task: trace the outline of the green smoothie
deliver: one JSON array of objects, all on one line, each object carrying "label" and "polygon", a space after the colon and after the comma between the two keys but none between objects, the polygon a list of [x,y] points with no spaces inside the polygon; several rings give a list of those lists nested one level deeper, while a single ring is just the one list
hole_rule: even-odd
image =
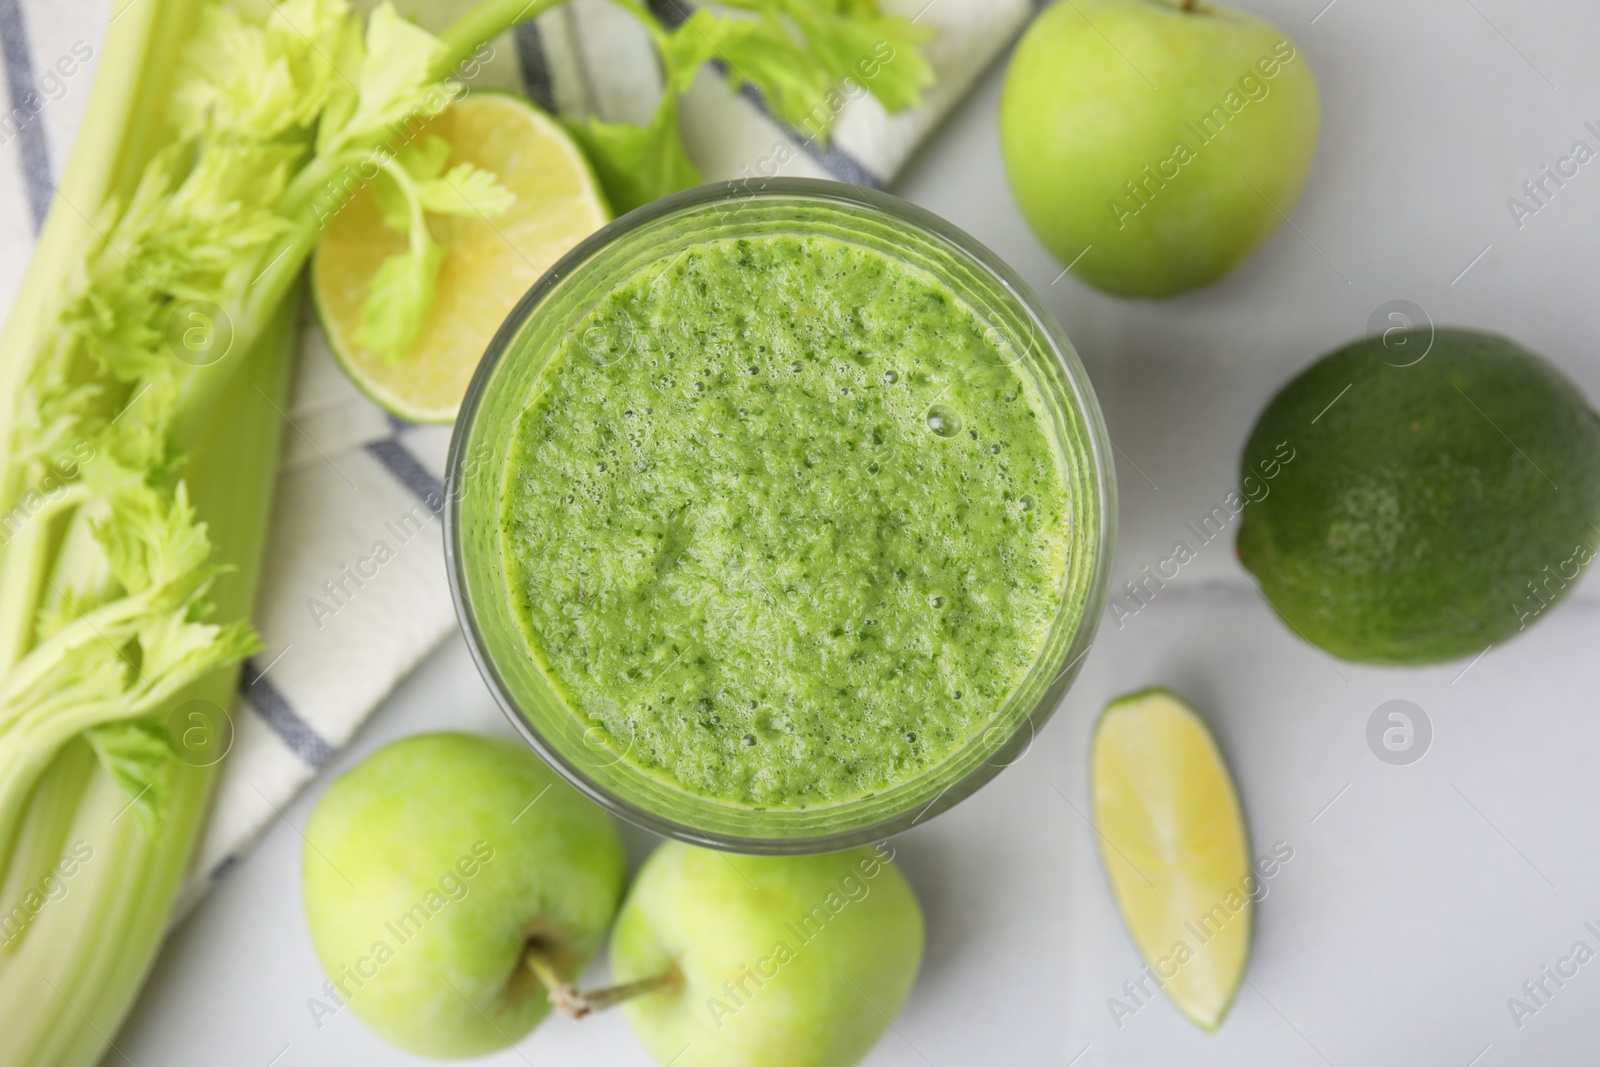
[{"label": "green smoothie", "polygon": [[500,509],[506,572],[525,639],[562,701],[581,722],[603,729],[630,764],[680,789],[744,808],[793,809],[839,804],[883,791],[927,771],[982,733],[1040,653],[1066,592],[1075,500],[1039,394],[975,312],[936,278],[874,249],[826,236],[763,235],[703,242],[637,273],[610,292],[543,367],[508,449]]}]

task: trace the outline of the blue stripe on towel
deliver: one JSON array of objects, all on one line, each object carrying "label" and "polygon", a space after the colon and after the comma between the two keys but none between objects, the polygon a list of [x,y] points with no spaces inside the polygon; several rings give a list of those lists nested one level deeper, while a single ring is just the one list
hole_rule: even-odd
[{"label": "blue stripe on towel", "polygon": [[14,124],[22,174],[30,211],[36,232],[41,225],[54,193],[45,128],[37,115],[46,102],[37,92],[29,43],[21,9],[17,0],[0,0],[0,54],[3,58],[11,108],[8,123]]},{"label": "blue stripe on towel", "polygon": [[444,496],[442,484],[422,462],[405,447],[398,435],[369,442],[364,447],[396,480],[422,502],[433,514],[438,515],[443,508]]},{"label": "blue stripe on towel", "polygon": [[[277,734],[287,747],[313,768],[320,768],[332,756],[333,748],[294,709],[286,697],[253,662],[246,661],[241,668],[240,693],[266,724]],[[443,507],[443,491],[440,483],[400,440],[401,426],[406,424],[393,424],[394,436],[370,442],[364,447],[397,481],[420,500],[436,515]]]},{"label": "blue stripe on towel", "polygon": [[546,111],[553,113],[555,109],[553,82],[541,34],[535,22],[529,21],[517,26],[513,34],[525,89],[531,101]]},{"label": "blue stripe on towel", "polygon": [[[748,83],[743,83],[738,90],[741,95],[785,132],[791,141],[835,179],[851,184],[881,190],[884,182],[851,155],[836,148],[825,147],[813,138],[800,135],[772,113],[761,93]],[[720,61],[713,64],[726,75],[725,67]]]},{"label": "blue stripe on towel", "polygon": [[272,731],[278,735],[285,745],[311,767],[320,768],[332,755],[332,747],[307,723],[297,713],[283,694],[249,660],[242,665],[240,680],[240,693]]},{"label": "blue stripe on towel", "polygon": [[677,0],[647,0],[647,5],[649,9],[663,25],[669,29],[673,29],[680,25],[688,19],[690,11],[688,5]]}]

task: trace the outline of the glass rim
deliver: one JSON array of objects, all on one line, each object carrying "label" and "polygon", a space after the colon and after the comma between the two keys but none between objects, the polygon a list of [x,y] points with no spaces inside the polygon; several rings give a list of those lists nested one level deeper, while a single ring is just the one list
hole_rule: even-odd
[{"label": "glass rim", "polygon": [[[1065,333],[1028,284],[1002,259],[966,232],[928,210],[882,191],[821,179],[783,177],[734,181],[706,185],[668,196],[626,213],[586,237],[553,264],[514,306],[487,345],[458,411],[447,455],[443,531],[447,580],[458,623],[479,674],[516,731],[564,780],[616,817],[662,836],[705,847],[752,854],[810,854],[832,852],[886,839],[954,806],[1026,754],[1038,730],[1055,713],[1093,644],[1109,587],[1116,528],[1116,486],[1111,447],[1101,411],[1087,373]],[[475,419],[495,376],[525,324],[551,291],[607,247],[649,223],[712,204],[741,200],[813,200],[862,208],[910,225],[973,263],[1011,297],[1036,328],[1040,348],[1063,374],[1072,408],[1082,421],[1096,508],[1094,561],[1078,623],[1052,682],[988,760],[974,766],[920,809],[908,809],[867,824],[820,835],[797,837],[740,836],[703,829],[637,805],[595,780],[541,733],[529,719],[492,656],[470,592],[462,543],[462,481]]]}]

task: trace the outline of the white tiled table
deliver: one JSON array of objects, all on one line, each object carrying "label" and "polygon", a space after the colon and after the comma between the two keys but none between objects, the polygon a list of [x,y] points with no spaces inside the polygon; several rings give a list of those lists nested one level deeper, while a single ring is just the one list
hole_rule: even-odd
[{"label": "white tiled table", "polygon": [[[908,1009],[868,1062],[889,1065],[1330,1064],[1593,1064],[1600,1058],[1600,961],[1591,962],[1518,1031],[1505,1002],[1581,937],[1600,950],[1584,921],[1600,921],[1600,611],[1593,581],[1525,636],[1476,662],[1413,672],[1334,666],[1275,621],[1234,559],[1228,539],[1206,547],[1175,584],[1121,630],[1106,625],[1076,688],[1026,758],[965,804],[896,842],[929,917],[928,958]],[[1600,162],[1587,167],[1519,232],[1504,202],[1521,186],[1600,124],[1600,11],[1566,0],[1335,0],[1255,0],[1300,42],[1321,81],[1326,119],[1315,172],[1289,226],[1222,285],[1160,305],[1115,301],[1064,278],[1022,224],[1003,183],[994,128],[1001,77],[993,71],[896,190],[961,225],[1009,260],[1044,294],[1089,365],[1121,456],[1118,579],[1163,556],[1184,527],[1234,487],[1236,455],[1255,414],[1279,384],[1310,359],[1363,332],[1372,309],[1394,297],[1417,301],[1436,321],[1504,331],[1558,363],[1599,401]],[[1238,778],[1257,853],[1282,839],[1295,850],[1260,909],[1249,983],[1219,1034],[1203,1035],[1160,1000],[1115,1026],[1106,1003],[1140,967],[1105,887],[1085,812],[1086,731],[1108,696],[1159,681],[1185,691],[1209,716]],[[316,1029],[305,1003],[322,981],[300,916],[298,833],[280,823],[174,936],[118,1045],[136,1067],[410,1063],[344,1013]],[[405,684],[328,773],[338,773],[392,738],[441,727],[511,733],[455,640]],[[576,1024],[554,1019],[494,1064],[647,1066],[623,1020],[614,1014]],[[1366,747],[1363,728],[1374,707],[1400,697],[1424,707],[1436,732],[1427,757],[1410,767],[1385,766]],[[321,785],[286,811],[301,826]],[[630,833],[636,862],[652,842]]]}]

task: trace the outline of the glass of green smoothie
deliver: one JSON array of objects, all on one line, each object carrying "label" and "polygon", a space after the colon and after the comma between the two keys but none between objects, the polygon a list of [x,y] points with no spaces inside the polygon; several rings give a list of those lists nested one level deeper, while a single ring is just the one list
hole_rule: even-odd
[{"label": "glass of green smoothie", "polygon": [[941,219],[893,197],[831,182],[785,179],[704,188],[664,199],[616,220],[567,254],[527,294],[493,340],[462,405],[449,460],[445,539],[456,610],[483,677],[520,731],[566,778],[616,814],[669,837],[747,852],[796,853],[841,849],[899,832],[958,802],[1023,754],[1063,696],[1091,644],[1105,595],[1116,514],[1110,449],[1097,403],[1072,345],[1024,283],[989,251]]}]

